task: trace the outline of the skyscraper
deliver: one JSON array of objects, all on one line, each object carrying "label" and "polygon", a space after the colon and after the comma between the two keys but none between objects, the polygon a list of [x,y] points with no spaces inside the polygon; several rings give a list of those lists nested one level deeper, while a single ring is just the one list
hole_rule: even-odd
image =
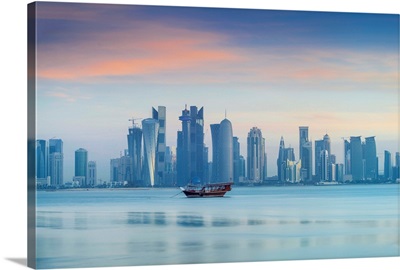
[{"label": "skyscraper", "polygon": [[204,179],[204,170],[205,164],[204,157],[204,108],[202,107],[198,110],[196,106],[190,106],[190,115],[191,119],[190,124],[190,146],[191,170],[190,175],[191,179],[197,179],[202,182]]},{"label": "skyscraper", "polygon": [[308,136],[308,131],[309,131],[307,126],[300,126],[299,129],[299,156],[302,157],[302,147],[304,143],[309,141]]},{"label": "skyscraper", "polygon": [[142,137],[143,133],[141,128],[136,124],[134,123],[134,119],[132,119],[133,123],[132,127],[130,128],[129,128],[127,137],[128,145],[128,154],[130,157],[132,161],[132,175],[131,177],[132,181],[131,185],[141,185],[142,175]]},{"label": "skyscraper", "polygon": [[211,130],[212,142],[212,177],[211,181],[215,183],[219,181],[219,162],[219,157],[218,159],[219,153],[218,147],[219,145],[219,136],[220,124],[211,124],[210,126]]},{"label": "skyscraper", "polygon": [[48,165],[50,180],[50,185],[53,186],[62,186],[64,182],[63,177],[64,158],[63,153],[63,141],[60,139],[50,139],[49,142],[49,160]]},{"label": "skyscraper", "polygon": [[36,179],[43,179],[47,178],[48,171],[47,170],[48,155],[47,152],[47,145],[46,140],[37,140],[36,143]]},{"label": "skyscraper", "polygon": [[321,171],[320,178],[319,180],[324,182],[329,180],[329,168],[330,164],[329,159],[329,155],[327,150],[322,150],[320,153],[320,159]]},{"label": "skyscraper", "polygon": [[309,130],[307,126],[300,126],[299,129],[299,150],[301,162],[302,169],[301,170],[301,174],[302,180],[307,182],[312,181],[312,144],[309,140]]},{"label": "skyscraper", "polygon": [[240,169],[240,145],[239,138],[237,137],[233,137],[233,181],[236,185],[237,184],[239,183]]},{"label": "skyscraper", "polygon": [[203,106],[199,111],[196,106],[191,106],[189,111],[186,106],[179,119],[182,123],[182,131],[178,131],[177,153],[178,185],[185,185],[188,181],[203,182],[206,177],[205,175],[206,161],[204,157],[205,150],[204,141],[204,113]]},{"label": "skyscraper", "polygon": [[392,165],[392,161],[391,152],[390,152],[386,150],[384,152],[384,178],[387,180],[392,180],[392,170],[393,172]]},{"label": "skyscraper", "polygon": [[94,161],[89,161],[88,164],[87,185],[92,186],[96,186],[97,184],[97,169],[96,162]]},{"label": "skyscraper", "polygon": [[288,170],[288,165],[297,167],[297,164],[302,164],[300,163],[293,162],[295,161],[294,149],[290,147],[285,149],[285,145],[284,141],[283,136],[281,136],[279,150],[277,162],[278,170],[278,180],[281,181],[288,181],[290,177],[289,176],[290,173],[293,173]]},{"label": "skyscraper", "polygon": [[159,106],[157,111],[153,106],[152,111],[152,118],[158,120],[159,124],[159,127],[157,143],[156,166],[156,172],[155,181],[157,186],[165,186],[165,181],[164,177],[165,173],[165,165],[166,143],[166,106]]},{"label": "skyscraper", "polygon": [[182,111],[182,115],[178,118],[182,123],[182,131],[177,131],[177,182],[179,186],[183,186],[187,184],[191,180],[190,176],[191,168],[191,160],[190,155],[191,157],[190,146],[190,120],[191,122],[190,112],[185,105],[185,109]]},{"label": "skyscraper", "polygon": [[218,172],[219,177],[218,182],[233,182],[233,143],[232,126],[229,120],[225,118],[225,119],[221,121],[219,130],[218,161],[219,169],[218,167],[219,174]]},{"label": "skyscraper", "polygon": [[261,130],[256,127],[253,127],[248,134],[247,141],[247,175],[249,180],[254,182],[259,183],[263,181],[265,165],[264,158],[265,160],[265,143],[263,139]]},{"label": "skyscraper", "polygon": [[376,147],[375,138],[374,136],[370,137],[366,137],[365,140],[365,151],[364,156],[365,160],[366,174],[365,176],[367,180],[377,180],[378,176],[378,159],[376,151]]},{"label": "skyscraper", "polygon": [[346,139],[344,139],[344,175],[351,175],[351,151],[350,142]]},{"label": "skyscraper", "polygon": [[144,159],[143,174],[143,178],[145,182],[145,185],[150,185],[153,187],[155,183],[156,163],[156,158],[157,138],[158,134],[159,124],[158,120],[152,118],[148,118],[143,120],[142,121],[143,134],[144,148]]},{"label": "skyscraper", "polygon": [[87,184],[87,179],[88,159],[88,153],[86,149],[80,148],[79,149],[75,151],[75,177],[81,177],[82,181],[80,184],[83,186],[86,186]]},{"label": "skyscraper", "polygon": [[358,181],[363,180],[363,160],[362,149],[361,136],[353,136],[351,137],[350,138],[350,156],[351,170],[352,180],[354,181]]}]

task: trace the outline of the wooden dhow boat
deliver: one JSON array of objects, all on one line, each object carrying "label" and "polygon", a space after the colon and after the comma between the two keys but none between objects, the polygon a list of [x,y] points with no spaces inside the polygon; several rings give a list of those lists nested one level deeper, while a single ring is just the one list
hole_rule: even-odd
[{"label": "wooden dhow boat", "polygon": [[220,183],[212,183],[201,185],[197,185],[189,184],[185,187],[180,187],[180,188],[185,195],[189,198],[208,197],[222,197],[224,196],[226,192],[231,191],[231,185],[233,185],[233,182],[224,182]]}]

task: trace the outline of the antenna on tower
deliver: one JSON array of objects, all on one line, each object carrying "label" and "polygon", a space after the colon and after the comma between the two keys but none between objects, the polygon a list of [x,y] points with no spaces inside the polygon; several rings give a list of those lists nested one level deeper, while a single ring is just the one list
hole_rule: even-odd
[{"label": "antenna on tower", "polygon": [[227,119],[227,110],[225,108],[225,119]]}]

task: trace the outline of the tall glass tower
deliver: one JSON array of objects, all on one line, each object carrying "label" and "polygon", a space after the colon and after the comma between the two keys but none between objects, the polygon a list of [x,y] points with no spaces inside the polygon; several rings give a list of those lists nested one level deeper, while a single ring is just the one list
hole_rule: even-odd
[{"label": "tall glass tower", "polygon": [[308,126],[300,126],[299,129],[299,153],[301,161],[301,176],[303,181],[312,181],[312,144],[309,140],[309,130]]},{"label": "tall glass tower", "polygon": [[139,126],[134,123],[133,124],[132,128],[129,128],[127,137],[128,145],[128,154],[130,157],[132,161],[132,170],[131,174],[132,174],[131,178],[133,183],[130,184],[134,185],[138,185],[141,182],[142,178],[142,134],[143,134],[142,130]]},{"label": "tall glass tower", "polygon": [[375,137],[373,136],[371,137],[366,137],[365,140],[365,157],[366,175],[366,179],[369,180],[377,180],[378,176],[378,159],[376,151],[376,146]]},{"label": "tall glass tower", "polygon": [[218,182],[219,180],[219,152],[218,148],[219,144],[219,136],[220,124],[211,124],[210,126],[211,130],[212,142],[212,177],[211,181],[214,182]]},{"label": "tall glass tower", "polygon": [[50,185],[53,186],[59,186],[63,185],[63,169],[64,165],[63,146],[63,141],[60,139],[50,139],[49,142],[49,158],[48,167],[50,179]]},{"label": "tall glass tower", "polygon": [[36,178],[39,179],[43,179],[47,178],[47,173],[48,175],[47,168],[48,156],[47,151],[47,147],[46,140],[37,140],[36,143]]},{"label": "tall glass tower", "polygon": [[159,124],[158,120],[151,118],[147,118],[142,121],[143,134],[144,148],[144,163],[143,172],[145,184],[153,187],[155,183],[156,163],[157,138],[159,128]]},{"label": "tall glass tower", "polygon": [[390,152],[386,150],[384,152],[384,178],[387,180],[392,180],[392,170],[393,172],[392,165],[392,159],[391,152]]},{"label": "tall glass tower", "polygon": [[178,184],[183,185],[190,181],[201,182],[208,177],[205,176],[206,161],[205,159],[204,132],[204,113],[203,106],[199,111],[196,106],[190,106],[190,112],[185,105],[185,107],[179,119],[182,123],[182,131],[178,131],[177,154]]},{"label": "tall glass tower", "polygon": [[254,182],[259,183],[263,181],[265,165],[264,158],[265,160],[265,142],[262,136],[261,130],[256,127],[253,127],[248,134],[247,141],[247,175],[249,180]]},{"label": "tall glass tower", "polygon": [[75,151],[75,177],[82,177],[83,181],[84,182],[80,184],[86,187],[87,183],[87,179],[88,159],[88,153],[86,149],[80,148],[79,149]]},{"label": "tall glass tower", "polygon": [[219,177],[218,182],[233,182],[233,139],[232,126],[229,120],[225,118],[225,119],[221,121],[219,131],[219,139],[218,152],[219,152],[218,156],[219,162],[218,161],[219,167]]},{"label": "tall glass tower", "polygon": [[363,160],[362,149],[361,136],[353,136],[351,137],[350,138],[350,157],[352,180],[358,181],[363,180]]},{"label": "tall glass tower", "polygon": [[156,169],[155,184],[158,186],[165,186],[165,170],[166,164],[165,160],[166,150],[166,106],[159,106],[157,111],[153,106],[152,111],[152,118],[158,120],[159,124],[158,136],[157,143],[156,165]]}]

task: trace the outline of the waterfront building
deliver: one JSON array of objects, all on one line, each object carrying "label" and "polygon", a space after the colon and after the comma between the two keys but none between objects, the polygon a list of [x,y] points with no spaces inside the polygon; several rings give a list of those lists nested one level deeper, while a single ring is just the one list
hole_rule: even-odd
[{"label": "waterfront building", "polygon": [[392,171],[393,173],[392,164],[392,159],[391,152],[390,152],[386,150],[384,152],[384,176],[385,180],[392,180]]},{"label": "waterfront building", "polygon": [[347,175],[351,175],[351,151],[350,142],[346,139],[344,139],[344,174]]},{"label": "waterfront building", "polygon": [[165,186],[165,170],[166,140],[166,106],[159,106],[157,111],[153,106],[152,111],[152,118],[158,120],[159,126],[157,143],[156,164],[156,169],[155,182],[157,186]]},{"label": "waterfront building", "polygon": [[400,152],[396,152],[395,157],[395,173],[393,175],[393,179],[399,179],[400,177]]},{"label": "waterfront building", "polygon": [[131,185],[139,185],[142,179],[142,138],[143,134],[142,130],[139,125],[134,122],[135,119],[131,119],[133,123],[131,128],[128,129],[127,142],[128,140],[128,154],[131,158],[132,162],[132,173],[131,177],[132,181]]},{"label": "waterfront building", "polygon": [[87,185],[92,186],[96,186],[97,184],[97,166],[95,161],[89,161],[88,164],[87,184]]},{"label": "waterfront building", "polygon": [[368,180],[377,180],[378,178],[378,159],[376,150],[376,146],[375,137],[373,136],[371,137],[366,137],[365,140],[365,149],[364,153],[365,165],[365,179]]},{"label": "waterfront building", "polygon": [[[277,162],[277,166],[278,180],[281,181],[289,181],[290,177],[289,177],[287,168],[288,164],[302,164],[300,163],[302,162],[298,163],[293,162],[295,161],[294,148],[288,147],[290,148],[285,148],[285,144],[284,141],[283,136],[281,136],[279,150]],[[290,161],[292,163],[287,163]]]},{"label": "waterfront building", "polygon": [[233,182],[233,139],[232,126],[229,120],[225,118],[225,119],[221,121],[219,131],[218,159],[219,171],[219,177],[218,182]]},{"label": "waterfront building", "polygon": [[320,154],[320,164],[321,168],[320,181],[324,182],[329,180],[329,165],[330,167],[329,159],[329,155],[327,150],[322,150]]},{"label": "waterfront building", "polygon": [[241,155],[240,154],[239,161],[239,182],[243,182],[246,174],[246,162],[245,158]]},{"label": "waterfront building", "polygon": [[239,183],[240,169],[240,145],[239,138],[237,137],[233,137],[233,181],[236,185],[237,184]]},{"label": "waterfront building", "polygon": [[256,127],[253,127],[248,134],[247,141],[247,177],[249,181],[256,183],[261,183],[264,179],[265,173],[264,175],[265,163],[264,161],[265,157],[265,141],[262,135],[261,130]]},{"label": "waterfront building", "polygon": [[301,164],[302,165],[301,176],[303,181],[308,182],[312,181],[312,144],[309,140],[308,133],[309,135],[309,130],[307,126],[300,126],[299,129],[299,144]]},{"label": "waterfront building", "polygon": [[335,171],[336,177],[336,181],[341,182],[345,181],[344,180],[344,164],[335,164]]},{"label": "waterfront building", "polygon": [[119,158],[115,158],[110,160],[110,182],[117,182],[118,180],[119,162]]},{"label": "waterfront building", "polygon": [[362,149],[361,136],[354,136],[350,137],[350,160],[351,166],[350,164],[351,170],[352,180],[358,181],[363,180],[363,160]]},{"label": "waterfront building", "polygon": [[203,183],[205,178],[204,171],[205,164],[204,155],[204,108],[202,107],[198,110],[197,106],[190,106],[190,140],[191,138],[190,145],[190,160],[191,158],[190,166],[191,164],[190,171],[190,179],[196,179]]},{"label": "waterfront building", "polygon": [[158,134],[159,124],[158,120],[152,118],[148,118],[143,120],[142,121],[143,136],[144,146],[144,157],[143,176],[144,184],[147,186],[155,186],[156,162],[157,140]]},{"label": "waterfront building", "polygon": [[48,160],[47,145],[46,140],[37,140],[36,143],[36,179],[42,179],[46,179],[48,175],[48,171],[47,166]]},{"label": "waterfront building", "polygon": [[75,151],[75,177],[82,177],[80,178],[81,180],[80,185],[82,186],[86,186],[87,184],[87,179],[88,159],[88,153],[86,149],[80,148],[79,149]]},{"label": "waterfront building", "polygon": [[204,111],[203,106],[199,111],[196,106],[190,106],[190,112],[186,105],[179,119],[182,123],[182,131],[178,131],[177,152],[177,170],[178,178],[177,180],[179,185],[186,185],[189,181],[200,182],[198,183],[204,182],[206,172],[204,171],[207,162],[204,157],[205,150],[204,141]]},{"label": "waterfront building", "polygon": [[64,142],[60,139],[50,139],[49,142],[49,157],[48,166],[50,181],[50,185],[53,186],[62,186],[64,183],[64,175],[63,177],[64,171],[63,173],[64,166],[63,143]]},{"label": "waterfront building", "polygon": [[219,165],[219,152],[218,148],[219,144],[219,136],[220,124],[211,124],[210,126],[211,130],[212,144],[212,171],[211,176],[212,174],[211,182],[215,183],[219,181],[219,169],[218,171]]}]

